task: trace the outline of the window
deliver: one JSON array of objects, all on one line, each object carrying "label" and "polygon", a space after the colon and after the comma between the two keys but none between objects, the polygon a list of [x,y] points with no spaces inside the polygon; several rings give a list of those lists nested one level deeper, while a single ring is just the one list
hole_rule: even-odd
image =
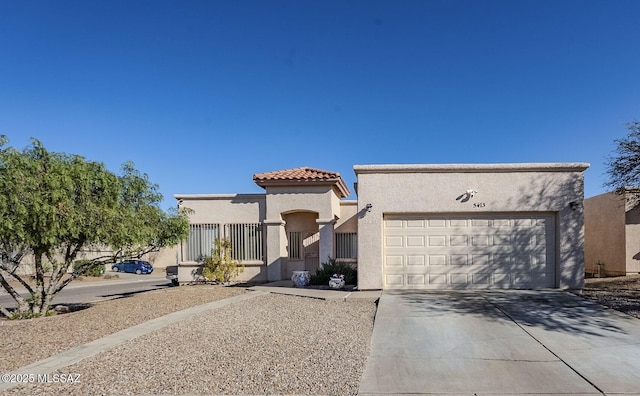
[{"label": "window", "polygon": [[219,238],[220,230],[219,224],[191,224],[189,235],[186,242],[186,251],[184,257],[185,261],[200,261],[205,256],[210,256],[212,250],[215,245],[215,239]]},{"label": "window", "polygon": [[335,233],[335,242],[336,258],[341,259],[353,259],[357,258],[357,233]]},{"label": "window", "polygon": [[302,259],[302,232],[289,232],[288,235],[289,254],[288,255],[289,259],[299,260]]},{"label": "window", "polygon": [[229,224],[225,225],[225,237],[231,242],[232,258],[239,261],[262,261],[263,257],[263,248],[262,225],[257,223],[250,223],[246,224]]}]

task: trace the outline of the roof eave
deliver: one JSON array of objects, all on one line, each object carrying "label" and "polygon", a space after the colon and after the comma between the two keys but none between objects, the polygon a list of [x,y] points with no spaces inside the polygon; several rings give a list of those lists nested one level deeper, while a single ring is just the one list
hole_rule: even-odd
[{"label": "roof eave", "polygon": [[304,180],[300,179],[294,180],[279,179],[269,180],[256,180],[254,177],[254,182],[259,186],[266,189],[268,187],[288,187],[304,185],[311,186],[311,185],[322,186],[332,186],[338,191],[341,198],[344,198],[350,195],[350,192],[342,178],[318,180]]}]

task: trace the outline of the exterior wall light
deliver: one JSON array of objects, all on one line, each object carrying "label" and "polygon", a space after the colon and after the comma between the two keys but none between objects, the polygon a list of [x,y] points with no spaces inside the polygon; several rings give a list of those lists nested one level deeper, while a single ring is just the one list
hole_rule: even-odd
[{"label": "exterior wall light", "polygon": [[373,206],[371,203],[367,203],[365,207],[368,213],[369,212],[370,212]]}]

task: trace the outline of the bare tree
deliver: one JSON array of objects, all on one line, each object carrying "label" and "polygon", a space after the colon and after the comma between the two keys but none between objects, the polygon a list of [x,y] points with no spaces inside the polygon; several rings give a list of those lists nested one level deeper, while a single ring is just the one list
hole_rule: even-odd
[{"label": "bare tree", "polygon": [[634,121],[627,124],[628,133],[625,138],[615,140],[616,145],[615,154],[608,158],[606,163],[609,180],[605,184],[606,187],[613,188],[617,193],[625,195],[635,205],[640,202],[640,189],[636,188],[640,185],[640,121]]}]

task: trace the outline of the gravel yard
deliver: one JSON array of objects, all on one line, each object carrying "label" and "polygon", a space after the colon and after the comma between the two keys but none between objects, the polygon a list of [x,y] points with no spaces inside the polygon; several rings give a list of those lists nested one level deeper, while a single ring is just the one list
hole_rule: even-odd
[{"label": "gravel yard", "polygon": [[64,373],[80,373],[80,382],[75,384],[42,384],[13,388],[5,393],[18,395],[29,394],[55,395],[62,394],[280,394],[318,394],[341,395],[356,394],[367,357],[376,307],[372,301],[326,301],[301,297],[266,294],[219,309],[170,326],[97,355],[65,369]]},{"label": "gravel yard", "polygon": [[[367,357],[376,307],[371,301],[325,301],[301,297],[266,294],[230,305],[169,326],[101,353],[63,370],[59,374],[80,374],[79,383],[71,384],[54,383],[19,386],[3,393],[9,395],[37,394],[42,395],[75,394],[79,395],[164,394],[314,394],[347,395],[356,394]],[[239,287],[199,285],[154,291],[116,300],[99,303],[88,309],[67,314],[23,321],[0,321],[0,335],[3,345],[0,361],[0,373],[4,373],[54,354],[174,311],[248,292]],[[581,296],[634,316],[640,318],[640,275],[614,278],[587,279]]]},{"label": "gravel yard", "polygon": [[97,303],[91,308],[66,314],[27,320],[12,321],[0,320],[0,337],[2,341],[2,352],[0,356],[0,373],[4,373],[113,333],[157,317],[189,307],[245,293],[244,289],[240,288],[205,285],[173,288],[148,292],[125,298]]},{"label": "gravel yard", "polygon": [[585,286],[581,294],[581,296],[629,315],[640,318],[640,275],[629,275],[631,276],[603,278],[590,278],[585,280]]}]

